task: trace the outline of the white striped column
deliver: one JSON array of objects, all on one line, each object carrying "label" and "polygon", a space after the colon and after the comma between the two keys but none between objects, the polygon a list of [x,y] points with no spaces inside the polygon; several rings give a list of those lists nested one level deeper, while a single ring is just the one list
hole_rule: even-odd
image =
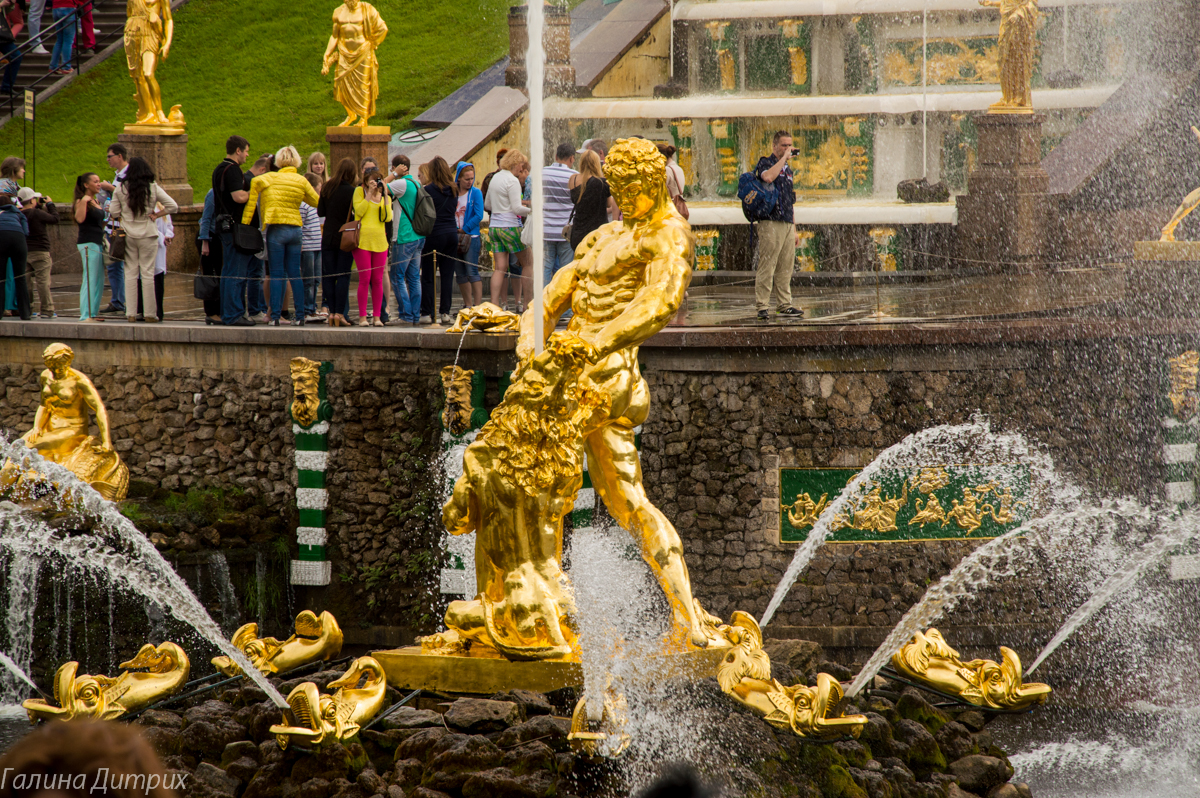
[{"label": "white striped column", "polygon": [[1195,471],[1198,439],[1200,439],[1200,419],[1196,412],[1197,376],[1198,357],[1196,351],[1189,351],[1168,360],[1168,395],[1162,403],[1164,414],[1162,421],[1164,446],[1163,451],[1165,494],[1167,501],[1178,506],[1188,506],[1196,502]]},{"label": "white striped column", "polygon": [[328,499],[326,484],[329,421],[322,421],[306,429],[293,423],[293,429],[296,445],[295,458],[298,476],[296,499],[299,516],[297,535],[299,547],[298,559],[292,561],[291,582],[297,585],[322,586],[330,584],[331,566],[326,554],[326,514]]}]

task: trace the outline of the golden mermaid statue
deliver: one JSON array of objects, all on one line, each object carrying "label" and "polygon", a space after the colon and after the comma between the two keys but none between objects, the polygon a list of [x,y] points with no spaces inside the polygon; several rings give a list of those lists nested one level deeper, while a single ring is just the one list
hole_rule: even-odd
[{"label": "golden mermaid statue", "polygon": [[[112,445],[108,414],[96,388],[87,376],[71,367],[74,351],[64,343],[53,343],[43,351],[43,360],[46,366],[39,379],[41,402],[36,413],[32,429],[20,439],[48,461],[62,465],[91,486],[106,499],[118,502],[126,497],[130,474]],[[10,460],[0,472],[0,488],[8,487],[21,479],[21,473]],[[98,434],[93,436],[88,432],[93,414]]]}]

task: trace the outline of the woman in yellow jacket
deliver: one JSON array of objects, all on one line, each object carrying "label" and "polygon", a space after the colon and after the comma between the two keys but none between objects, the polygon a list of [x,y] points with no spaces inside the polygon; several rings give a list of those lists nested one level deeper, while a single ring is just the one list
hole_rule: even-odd
[{"label": "woman in yellow jacket", "polygon": [[275,162],[279,170],[254,177],[251,183],[242,222],[250,225],[261,197],[261,214],[265,227],[265,235],[270,271],[270,324],[280,326],[285,277],[292,282],[292,294],[295,307],[295,324],[302,326],[306,315],[315,313],[315,308],[305,307],[305,294],[301,272],[302,220],[299,209],[302,202],[316,208],[320,198],[308,181],[297,170],[301,163],[300,154],[289,144],[276,153]]},{"label": "woman in yellow jacket", "polygon": [[[378,168],[372,167],[364,171],[362,185],[356,188],[353,197],[353,206],[355,218],[361,221],[359,243],[353,254],[359,273],[357,294],[359,318],[358,326],[382,326],[379,318],[381,310],[383,283],[383,276],[387,268],[387,258],[389,247],[386,232],[386,223],[392,220],[392,204],[384,198],[382,175]],[[368,290],[372,306],[367,306]]]}]

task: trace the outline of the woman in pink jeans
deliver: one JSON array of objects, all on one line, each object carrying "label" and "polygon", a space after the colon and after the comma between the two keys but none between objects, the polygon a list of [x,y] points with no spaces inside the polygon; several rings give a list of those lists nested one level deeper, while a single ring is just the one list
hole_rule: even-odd
[{"label": "woman in pink jeans", "polygon": [[[382,174],[376,167],[370,167],[364,173],[361,185],[354,190],[353,201],[354,217],[362,222],[358,246],[353,253],[359,274],[357,294],[359,317],[358,326],[382,326],[379,319],[383,294],[383,282],[386,271],[389,246],[386,233],[386,224],[392,220],[392,209],[390,201],[384,199]],[[368,291],[372,302],[368,307]]]}]

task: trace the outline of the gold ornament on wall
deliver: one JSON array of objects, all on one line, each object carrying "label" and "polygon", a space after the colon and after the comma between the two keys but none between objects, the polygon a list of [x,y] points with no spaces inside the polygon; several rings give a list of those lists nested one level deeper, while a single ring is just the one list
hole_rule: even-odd
[{"label": "gold ornament on wall", "polygon": [[892,657],[891,666],[903,677],[957,697],[973,705],[996,710],[1021,711],[1035,704],[1045,703],[1051,691],[1049,685],[1038,683],[1023,683],[1021,662],[1017,654],[1009,648],[1001,647],[1002,663],[981,659],[963,663],[954,649],[950,648],[938,630],[932,627],[924,633],[918,632],[911,641]]},{"label": "gold ornament on wall", "polygon": [[117,677],[77,674],[78,662],[67,662],[58,669],[54,680],[55,706],[42,699],[25,700],[23,705],[31,721],[46,720],[114,720],[183,690],[190,673],[190,661],[180,646],[170,641],[156,646],[146,643],[133,659],[119,665],[123,672]]},{"label": "gold ornament on wall", "polygon": [[474,409],[471,401],[473,370],[464,370],[461,366],[445,366],[440,373],[445,399],[445,405],[441,417],[443,428],[455,435],[462,435],[472,428],[471,417]]},{"label": "gold ornament on wall", "polygon": [[[315,661],[334,659],[342,650],[343,634],[334,616],[326,610],[318,616],[310,610],[304,610],[295,618],[295,633],[283,642],[273,638],[259,638],[257,623],[245,624],[236,631],[232,638],[233,644],[244,653],[254,666],[263,674],[281,674]],[[236,676],[242,673],[241,669],[230,657],[220,656],[212,659],[212,665],[228,676]]]},{"label": "gold ornament on wall", "polygon": [[320,401],[319,393],[320,377],[320,362],[297,356],[290,361],[290,373],[293,384],[294,398],[289,408],[293,419],[299,426],[307,428],[316,423]]},{"label": "gold ornament on wall", "polygon": [[1198,374],[1200,374],[1200,352],[1190,350],[1168,360],[1169,368],[1170,391],[1168,395],[1176,418],[1181,421],[1188,421],[1196,414],[1198,406]]}]

